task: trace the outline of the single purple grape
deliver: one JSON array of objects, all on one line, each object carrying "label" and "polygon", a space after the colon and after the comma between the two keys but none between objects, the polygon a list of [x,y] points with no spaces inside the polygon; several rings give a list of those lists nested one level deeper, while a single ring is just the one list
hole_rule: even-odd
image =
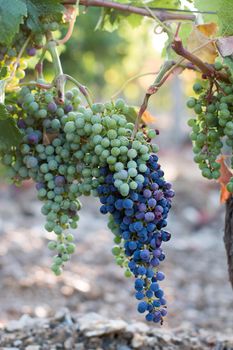
[{"label": "single purple grape", "polygon": [[150,264],[154,267],[158,266],[160,263],[158,258],[152,258],[150,262]]},{"label": "single purple grape", "polygon": [[140,252],[140,257],[143,261],[147,261],[147,263],[150,259],[150,254],[149,250],[145,249]]},{"label": "single purple grape", "polygon": [[155,208],[155,207],[157,203],[157,202],[154,198],[150,198],[148,201],[148,206],[151,208]]},{"label": "single purple grape", "polygon": [[48,111],[52,113],[55,113],[57,110],[57,106],[55,102],[50,102],[47,107]]},{"label": "single purple grape", "polygon": [[157,250],[156,248],[153,252],[153,256],[158,258],[161,254],[162,252],[162,251],[159,247]]},{"label": "single purple grape", "polygon": [[155,218],[155,214],[151,212],[147,212],[145,215],[145,220],[146,222],[150,222],[154,220]]},{"label": "single purple grape", "polygon": [[159,271],[158,271],[156,275],[157,280],[160,281],[161,281],[165,279],[165,276],[163,272]]},{"label": "single purple grape", "polygon": [[71,105],[66,105],[64,108],[65,113],[68,113],[72,111],[73,110],[73,106]]},{"label": "single purple grape", "polygon": [[28,135],[28,142],[31,144],[38,144],[39,140],[39,138],[37,134],[38,133],[32,132]]},{"label": "single purple grape", "polygon": [[158,200],[157,201],[161,200],[164,196],[162,191],[161,190],[157,190],[153,192],[154,199]]},{"label": "single purple grape", "polygon": [[173,198],[175,196],[175,192],[171,189],[170,190],[166,190],[165,192],[165,196],[168,198]]},{"label": "single purple grape", "polygon": [[140,203],[138,207],[138,210],[141,212],[145,212],[147,210],[147,206],[143,203]]},{"label": "single purple grape", "polygon": [[161,205],[157,205],[155,208],[155,213],[163,213],[164,209]]},{"label": "single purple grape", "polygon": [[18,127],[22,129],[26,129],[27,126],[24,120],[23,119],[19,119],[17,123]]},{"label": "single purple grape", "polygon": [[30,56],[35,56],[37,51],[36,48],[32,47],[34,48],[27,48],[27,54]]},{"label": "single purple grape", "polygon": [[143,196],[146,198],[150,198],[152,196],[152,192],[148,189],[145,189],[143,192]]},{"label": "single purple grape", "polygon": [[64,176],[62,176],[58,175],[57,177],[56,175],[54,182],[55,180],[55,185],[58,187],[63,187],[66,181]]},{"label": "single purple grape", "polygon": [[159,186],[157,183],[152,183],[150,187],[152,191],[154,191],[158,190]]},{"label": "single purple grape", "polygon": [[38,191],[43,188],[45,188],[45,187],[44,183],[40,182],[36,184],[36,188]]}]

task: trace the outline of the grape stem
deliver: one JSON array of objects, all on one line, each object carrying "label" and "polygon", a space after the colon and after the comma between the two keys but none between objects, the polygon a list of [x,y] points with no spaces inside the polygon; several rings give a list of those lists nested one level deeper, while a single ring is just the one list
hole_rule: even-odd
[{"label": "grape stem", "polygon": [[57,48],[57,44],[55,40],[54,40],[51,32],[46,33],[47,41],[47,48],[50,53],[52,57],[53,65],[55,70],[55,74],[54,85],[56,86],[58,93],[58,101],[59,103],[63,103],[65,99],[65,86],[66,80],[64,76],[62,67],[60,59]]},{"label": "grape stem", "polygon": [[75,8],[72,8],[71,19],[69,23],[69,25],[68,30],[66,34],[62,39],[58,40],[56,40],[57,45],[61,45],[66,43],[71,37],[73,32],[74,26],[76,19],[77,12]]},{"label": "grape stem", "polygon": [[172,48],[176,53],[189,61],[199,68],[202,73],[205,74],[206,77],[210,78],[214,78],[225,82],[229,82],[229,78],[226,74],[221,72],[217,72],[214,68],[214,67],[209,64],[205,63],[197,56],[185,49],[182,42],[180,38],[176,36],[173,41],[171,45]]},{"label": "grape stem", "polygon": [[146,93],[142,104],[139,110],[132,135],[133,140],[139,128],[142,115],[146,111],[148,104],[148,103],[150,96],[156,93],[161,85],[165,82],[169,75],[165,74],[170,70],[173,65],[174,67],[174,61],[172,60],[168,60],[163,63],[155,80],[153,84],[148,88]]},{"label": "grape stem", "polygon": [[36,81],[29,81],[31,82],[27,82],[21,83],[19,85],[20,87],[25,86],[35,86],[42,89],[48,90],[52,88],[53,86],[53,84],[45,84],[39,83]]},{"label": "grape stem", "polygon": [[80,83],[75,79],[71,76],[66,74],[63,75],[67,78],[66,79],[74,83],[74,85],[76,85],[85,98],[90,108],[92,108],[92,104],[93,104],[91,96],[89,90],[88,92],[88,88]]}]

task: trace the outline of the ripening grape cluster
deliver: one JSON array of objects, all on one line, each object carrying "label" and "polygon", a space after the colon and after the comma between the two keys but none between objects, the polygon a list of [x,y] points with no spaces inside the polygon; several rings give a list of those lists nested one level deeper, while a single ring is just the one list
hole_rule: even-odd
[{"label": "ripening grape cluster", "polygon": [[42,212],[46,218],[45,229],[55,234],[56,239],[49,242],[48,247],[55,253],[51,268],[56,275],[61,275],[64,264],[75,250],[74,237],[70,231],[77,228],[81,206],[79,199],[80,195],[91,195],[99,197],[102,204],[100,211],[104,214],[109,213],[109,226],[115,236],[116,246],[112,249],[118,265],[124,267],[126,276],[135,275],[135,296],[139,300],[138,312],[147,312],[146,317],[148,321],[161,322],[166,314],[166,300],[158,283],[164,279],[164,275],[159,269],[160,262],[166,258],[160,245],[170,239],[170,233],[165,230],[167,216],[171,205],[171,200],[174,195],[171,185],[164,180],[164,174],[157,161],[157,145],[153,145],[150,140],[156,136],[156,131],[144,127],[133,136],[134,124],[128,122],[126,116],[129,108],[122,99],[104,104],[96,103],[87,108],[82,105],[79,90],[75,88],[66,92],[64,103],[57,102],[57,88],[46,90],[31,85],[11,94],[7,108],[9,112],[16,120],[23,137],[20,147],[11,149],[1,158],[7,169],[8,175],[14,183],[20,185],[25,179],[32,179],[36,185],[38,199],[42,201]]},{"label": "ripening grape cluster", "polygon": [[[206,81],[201,82],[196,82],[192,88],[198,97],[191,97],[187,102],[187,106],[193,109],[196,115],[196,117],[189,120],[188,124],[192,129],[190,136],[193,143],[194,160],[198,165],[204,177],[210,179],[218,179],[220,176],[220,163],[217,161],[219,156],[224,153],[225,149],[229,148],[232,155],[233,141],[233,123],[232,119],[233,111],[233,89],[232,82],[226,83],[220,82],[216,85]],[[233,192],[233,177],[227,185],[228,192]],[[220,70],[224,67],[218,62],[214,65],[216,70]],[[231,168],[233,165],[233,156],[231,159]]]},{"label": "ripening grape cluster", "polygon": [[163,290],[159,287],[159,282],[163,280],[165,276],[159,269],[160,262],[165,259],[165,255],[161,247],[162,242],[167,242],[170,238],[170,233],[164,229],[167,224],[167,217],[171,204],[171,200],[174,195],[171,184],[166,182],[163,178],[164,174],[157,162],[159,158],[155,155],[150,155],[143,167],[140,161],[140,152],[139,156],[127,162],[127,170],[121,170],[122,176],[126,172],[130,175],[133,168],[132,176],[140,176],[141,181],[136,181],[136,188],[130,189],[127,195],[121,193],[115,185],[115,178],[117,174],[106,166],[100,169],[101,173],[105,178],[104,183],[98,187],[98,192],[102,205],[100,210],[103,214],[110,213],[109,227],[115,235],[114,241],[117,245],[113,248],[113,253],[116,257],[116,262],[121,266],[126,268],[125,273],[126,277],[135,276],[135,298],[140,301],[138,305],[138,311],[141,313],[147,312],[146,317],[147,321],[161,322],[167,311],[165,307],[166,303]]}]

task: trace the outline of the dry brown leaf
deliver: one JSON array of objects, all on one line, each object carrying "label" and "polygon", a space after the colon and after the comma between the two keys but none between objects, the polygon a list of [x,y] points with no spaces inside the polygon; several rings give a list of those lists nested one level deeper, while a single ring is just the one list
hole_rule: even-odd
[{"label": "dry brown leaf", "polygon": [[231,195],[231,193],[227,190],[226,186],[232,176],[232,172],[229,169],[225,162],[225,157],[223,156],[221,156],[219,160],[216,161],[221,164],[220,171],[221,175],[217,181],[219,182],[221,187],[220,190],[220,201],[221,203],[225,203]]},{"label": "dry brown leaf", "polygon": [[208,44],[209,38],[214,37],[217,31],[217,27],[216,23],[207,23],[200,25],[194,26],[192,32],[191,32],[187,42],[187,47],[189,51],[193,51],[194,50],[200,46],[203,46],[206,42],[206,45],[195,52],[195,56],[196,54],[201,60],[210,64],[213,64],[218,54],[214,43],[210,41]]},{"label": "dry brown leaf", "polygon": [[142,121],[147,124],[150,123],[154,123],[156,119],[156,117],[154,117],[151,113],[146,110],[143,114],[142,117]]},{"label": "dry brown leaf", "polygon": [[224,57],[229,56],[233,54],[233,36],[229,36],[231,37],[224,37],[217,39],[216,44],[217,47],[222,57]]}]

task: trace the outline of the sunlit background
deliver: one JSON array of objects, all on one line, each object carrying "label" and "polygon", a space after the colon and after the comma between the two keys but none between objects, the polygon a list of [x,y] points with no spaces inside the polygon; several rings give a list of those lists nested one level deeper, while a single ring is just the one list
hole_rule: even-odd
[{"label": "sunlit background", "polygon": [[[156,141],[160,147],[160,162],[168,180],[173,182],[176,193],[173,208],[170,213],[169,228],[172,233],[172,240],[164,246],[167,257],[162,267],[167,277],[163,284],[168,301],[169,313],[164,327],[191,326],[200,326],[220,331],[222,329],[231,331],[233,314],[225,311],[233,307],[233,295],[228,281],[225,255],[223,243],[224,206],[220,205],[218,184],[203,179],[192,159],[191,144],[188,137],[189,130],[186,123],[191,113],[186,107],[186,98],[192,91],[195,74],[188,70],[179,75],[173,75],[150,100],[148,109],[153,118],[152,126],[161,131]],[[95,312],[110,318],[121,318],[128,321],[137,320],[143,321],[143,317],[137,313],[133,285],[133,280],[124,278],[122,269],[115,265],[111,253],[112,235],[107,228],[105,218],[98,212],[98,201],[91,198],[83,198],[83,206],[79,227],[76,231],[77,251],[61,277],[54,277],[49,268],[51,256],[47,248],[47,242],[52,236],[43,229],[44,218],[40,212],[40,205],[32,184],[28,182],[20,189],[7,185],[3,168],[0,186],[0,320],[2,324],[25,313],[41,317],[52,315],[60,308],[64,306],[75,312]],[[89,87],[95,101],[106,101],[117,95],[125,98],[130,105],[140,106],[147,88],[154,80],[163,59],[161,55],[166,38],[164,34],[154,34],[154,22],[146,19],[139,28],[132,28],[126,23],[121,26],[119,31],[110,32],[93,31],[96,25],[99,10],[89,9],[87,14],[81,14],[77,21],[72,39],[62,51],[61,56],[64,72],[72,75],[79,81]],[[48,63],[48,79],[52,79],[53,71]]]}]

